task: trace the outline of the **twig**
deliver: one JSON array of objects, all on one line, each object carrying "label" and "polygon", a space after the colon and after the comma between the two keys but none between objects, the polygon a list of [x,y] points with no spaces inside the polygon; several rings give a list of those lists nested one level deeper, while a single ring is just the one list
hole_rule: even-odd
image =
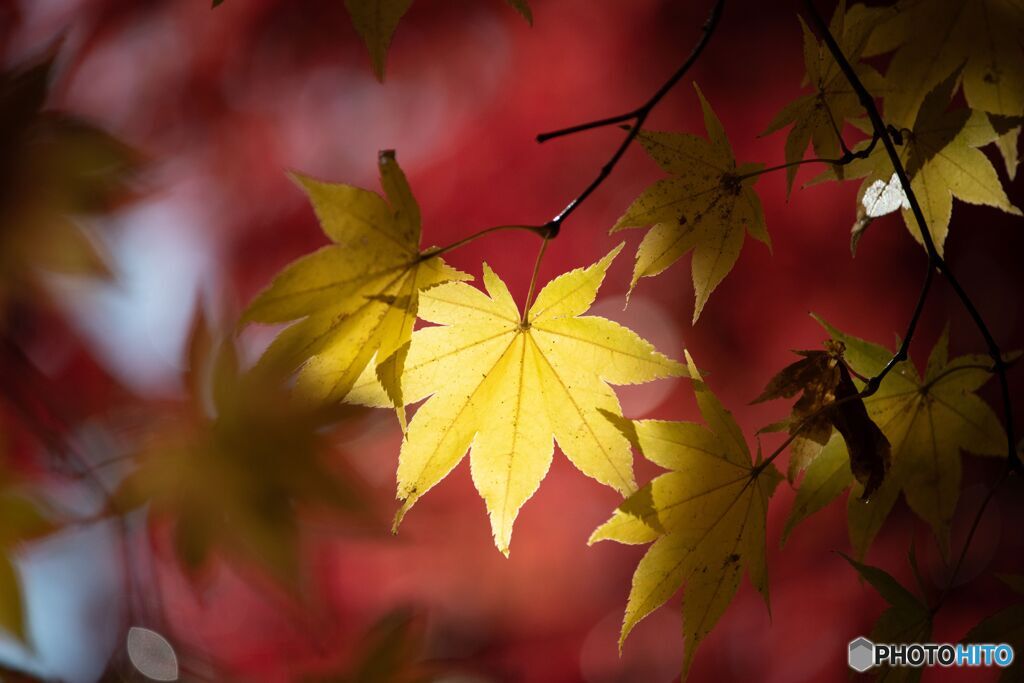
[{"label": "twig", "polygon": [[696,61],[708,43],[718,24],[725,4],[725,0],[716,0],[707,19],[703,25],[701,35],[687,58],[665,83],[641,106],[626,113],[589,122],[538,135],[536,140],[542,143],[551,139],[585,131],[631,121],[627,134],[606,164],[602,167],[594,180],[560,212],[546,224],[547,237],[552,238],[557,236],[564,221],[607,179],[638,134],[642,126],[654,108],[682,78]]},{"label": "twig", "polygon": [[[1021,472],[1021,461],[1016,451],[1013,421],[1013,414],[1005,363],[998,345],[976,307],[936,248],[921,208],[897,151],[873,98],[859,78],[816,9],[812,0],[804,0],[805,6],[816,28],[868,114],[875,134],[880,137],[903,189],[916,221],[929,259],[929,274],[933,267],[944,275],[982,335],[1000,381],[1006,427],[1008,464],[1013,471]],[[908,331],[897,353],[883,371],[883,376],[898,362],[906,359],[906,353],[930,283],[930,277],[925,283],[923,295],[908,326]]]},{"label": "twig", "polygon": [[480,230],[445,246],[427,250],[420,256],[420,260],[425,260],[442,255],[457,249],[487,235],[502,231],[521,230],[535,233],[542,237],[545,237],[547,231],[545,226],[511,224],[509,225],[500,225]]},{"label": "twig", "polygon": [[842,156],[835,158],[818,158],[802,159],[764,168],[736,177],[736,180],[740,181],[772,172],[806,164],[821,163],[836,166],[848,165],[857,159],[865,159],[870,155],[877,143],[880,137],[877,133],[872,136],[867,147],[855,152],[849,149],[841,137],[839,138],[841,145],[845,150]]}]

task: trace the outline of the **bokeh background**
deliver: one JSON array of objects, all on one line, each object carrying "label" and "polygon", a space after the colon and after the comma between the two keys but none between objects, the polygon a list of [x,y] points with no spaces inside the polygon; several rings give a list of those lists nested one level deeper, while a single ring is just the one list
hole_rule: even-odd
[{"label": "bokeh background", "polygon": [[[376,151],[394,147],[424,212],[424,244],[442,245],[488,225],[545,222],[589,182],[623,134],[602,129],[538,145],[536,133],[628,110],[646,99],[689,52],[707,12],[706,2],[643,0],[533,0],[533,28],[500,0],[418,0],[401,24],[389,55],[387,83],[377,83],[340,0],[229,0],[213,11],[206,0],[10,0],[0,5],[0,59],[10,68],[58,44],[51,107],[80,115],[139,149],[146,159],[134,199],[86,225],[110,258],[111,281],[50,276],[47,311],[23,316],[8,332],[46,377],[46,387],[78,417],[74,436],[101,460],[128,447],[136,414],[180,397],[185,338],[198,301],[229,321],[281,266],[326,242],[287,169],[376,189]],[[127,591],[120,572],[119,530],[112,521],[77,525],[19,554],[36,652],[0,641],[0,659],[45,676],[83,682],[96,680],[122,644],[120,615],[127,600],[143,626],[160,629],[209,679],[291,681],[346,658],[366,626],[397,605],[413,605],[423,625],[426,657],[443,662],[448,681],[657,682],[676,680],[682,656],[679,596],[641,623],[619,656],[616,641],[633,568],[644,548],[585,542],[620,500],[557,455],[550,474],[520,516],[509,560],[494,550],[484,509],[464,463],[415,507],[398,534],[339,535],[313,528],[306,543],[307,566],[316,598],[303,609],[247,568],[223,562],[198,586],[184,578],[169,550],[136,519],[127,529],[136,572]],[[793,359],[790,349],[819,348],[825,334],[807,313],[815,312],[852,334],[889,345],[905,329],[926,260],[896,216],[877,221],[851,259],[848,235],[855,213],[856,183],[797,189],[787,202],[782,173],[758,182],[774,249],[749,240],[734,271],[714,293],[697,326],[691,326],[693,292],[686,260],[639,286],[622,310],[639,230],[612,268],[594,309],[633,328],[674,358],[688,348],[748,435],[787,413],[785,404],[749,405],[771,375]],[[771,501],[767,526],[772,615],[746,581],[719,625],[700,647],[690,676],[692,681],[846,681],[845,643],[868,630],[885,605],[833,551],[848,549],[844,501],[833,504],[797,528],[782,551],[777,542],[794,494],[785,483]],[[780,163],[785,133],[758,137],[774,114],[799,93],[803,69],[796,4],[750,1],[729,2],[721,26],[698,64],[650,118],[650,128],[704,133],[691,75],[718,111],[740,160]],[[1019,218],[957,203],[945,252],[1004,348],[1024,348],[1024,226]],[[1022,485],[1012,478],[986,513],[960,578],[935,629],[937,640],[954,640],[1007,599],[991,572],[1019,572]],[[623,237],[606,232],[635,195],[661,173],[637,147],[565,226],[542,265],[541,280],[599,259]],[[337,435],[338,451],[366,481],[384,521],[390,514],[400,433],[391,412],[363,415]],[[899,504],[867,558],[909,581],[906,553],[913,538],[926,577],[940,586],[948,572],[926,528]],[[477,276],[485,259],[523,299],[538,242],[529,234],[499,233],[451,254],[452,264]],[[911,352],[920,365],[948,320],[953,353],[983,351],[981,340],[948,287],[938,282]],[[625,415],[699,420],[686,380],[620,390]],[[1000,465],[965,455],[965,483],[954,536],[954,549]],[[48,483],[68,507],[87,512],[98,504],[85,487],[63,480]],[[239,343],[249,359],[258,355],[275,330],[244,330]],[[11,410],[3,419],[13,452],[45,448],[19,432]],[[1024,380],[1014,368],[1016,431],[1024,432]],[[984,680],[987,673],[934,670],[924,680]],[[1024,205],[1021,176],[1007,186],[1014,203]],[[637,462],[641,482],[657,469]],[[116,464],[103,471],[112,481],[122,472]]]}]

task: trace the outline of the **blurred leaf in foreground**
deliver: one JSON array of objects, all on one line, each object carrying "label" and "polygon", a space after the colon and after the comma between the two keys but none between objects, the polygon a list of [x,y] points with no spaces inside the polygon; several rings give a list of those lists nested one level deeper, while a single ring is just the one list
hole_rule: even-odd
[{"label": "blurred leaf in foreground", "polygon": [[[192,336],[189,381],[192,392],[191,401],[171,423],[151,436],[139,468],[127,477],[113,497],[115,509],[125,511],[150,501],[153,518],[174,520],[173,537],[177,556],[190,575],[201,569],[213,549],[259,564],[288,585],[295,585],[299,575],[300,512],[321,510],[352,518],[366,515],[355,474],[338,472],[340,466],[327,462],[328,442],[321,429],[345,417],[340,411],[302,408],[289,399],[278,378],[255,371],[241,372],[231,342],[214,343],[200,317]],[[209,387],[214,416],[206,416],[203,387]]]},{"label": "blurred leaf in foreground", "polygon": [[44,109],[52,73],[52,62],[47,61],[0,73],[0,311],[7,299],[25,296],[39,270],[103,277],[109,274],[104,256],[79,223],[80,216],[105,212],[130,195],[128,184],[140,161],[139,155],[97,127],[67,115]]}]

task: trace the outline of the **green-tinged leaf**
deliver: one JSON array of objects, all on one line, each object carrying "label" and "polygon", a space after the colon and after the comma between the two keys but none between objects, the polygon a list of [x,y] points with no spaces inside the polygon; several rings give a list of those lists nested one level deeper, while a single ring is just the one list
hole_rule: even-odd
[{"label": "green-tinged leaf", "polygon": [[710,295],[731,270],[739,255],[747,233],[770,246],[760,199],[753,190],[761,164],[738,164],[720,122],[698,88],[697,92],[703,111],[708,140],[690,134],[643,131],[636,137],[651,156],[670,176],[647,188],[616,222],[611,232],[633,227],[652,226],[639,245],[630,290],[634,288],[641,278],[658,275],[689,251],[693,251],[691,268],[696,297],[693,319],[695,323]]},{"label": "green-tinged leaf", "polygon": [[852,484],[853,480],[848,461],[848,456],[843,440],[839,434],[834,434],[829,441],[807,468],[801,481],[793,507],[786,521],[782,534],[780,543],[784,544],[795,526],[812,514],[825,507]]},{"label": "green-tinged leaf", "polygon": [[[959,494],[961,474],[960,451],[999,457],[1006,455],[1005,434],[994,411],[974,393],[991,378],[991,362],[984,356],[962,356],[951,360],[947,358],[945,333],[935,344],[925,375],[921,377],[910,360],[899,364],[886,376],[877,392],[863,401],[869,415],[892,445],[892,468],[885,480],[867,502],[860,500],[864,488],[858,483],[853,483],[848,504],[848,519],[851,541],[858,557],[862,557],[885,521],[901,493],[916,514],[930,524],[942,548],[947,548],[951,521]],[[876,376],[894,353],[882,347],[846,334],[819,319],[832,338],[845,344],[845,358],[854,371],[865,377]],[[819,508],[828,502],[812,488],[806,495]]]},{"label": "green-tinged leaf", "polygon": [[[873,642],[890,643],[914,643],[929,642],[932,628],[931,613],[927,605],[881,568],[863,564],[843,554],[844,559],[889,603],[890,608],[883,612],[870,631],[869,637]],[[909,683],[919,680],[922,669],[911,667],[884,667],[879,670],[878,681]]]},{"label": "green-tinged leaf", "polygon": [[705,425],[680,422],[612,420],[649,460],[670,470],[627,498],[607,522],[596,530],[589,541],[612,540],[630,544],[654,541],[635,570],[621,633],[620,647],[636,624],[684,586],[683,612],[685,647],[683,677],[689,669],[696,648],[721,617],[737,591],[744,568],[768,604],[768,583],[765,559],[765,521],[768,501],[781,478],[774,465],[756,465],[734,419],[705,385],[690,356],[686,354],[690,373]]}]

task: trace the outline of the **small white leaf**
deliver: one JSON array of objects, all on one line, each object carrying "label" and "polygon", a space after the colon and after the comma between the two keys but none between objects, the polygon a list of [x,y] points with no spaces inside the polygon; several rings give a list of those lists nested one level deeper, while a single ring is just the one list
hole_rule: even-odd
[{"label": "small white leaf", "polygon": [[130,661],[138,671],[148,678],[158,681],[178,681],[179,670],[177,657],[170,643],[164,637],[152,630],[141,627],[130,627],[127,637],[127,650]]},{"label": "small white leaf", "polygon": [[898,177],[895,172],[887,183],[877,179],[866,189],[862,198],[862,203],[867,217],[875,218],[886,215],[900,209],[909,209],[910,207],[906,194]]}]

